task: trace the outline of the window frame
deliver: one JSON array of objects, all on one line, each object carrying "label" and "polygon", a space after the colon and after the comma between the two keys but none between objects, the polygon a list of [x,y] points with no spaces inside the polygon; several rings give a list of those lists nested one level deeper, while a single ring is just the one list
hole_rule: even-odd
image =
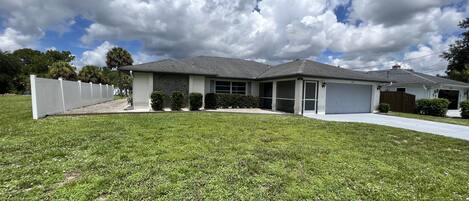
[{"label": "window frame", "polygon": [[[240,81],[222,80],[214,80],[214,93],[217,94],[232,94],[247,95],[248,89],[248,82],[246,81]],[[229,83],[229,93],[227,90],[217,90],[217,83],[219,83],[220,82],[224,82]],[[243,83],[244,85],[244,93],[237,93],[242,91],[237,90],[233,90],[233,83]],[[228,85],[221,85],[227,87]],[[242,87],[240,86],[234,86],[237,87]],[[218,92],[220,91],[225,91],[223,92]],[[234,91],[236,92],[233,92]]]}]

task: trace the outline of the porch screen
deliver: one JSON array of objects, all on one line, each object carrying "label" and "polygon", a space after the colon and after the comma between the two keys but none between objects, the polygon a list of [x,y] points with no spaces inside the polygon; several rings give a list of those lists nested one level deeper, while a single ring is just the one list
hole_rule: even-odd
[{"label": "porch screen", "polygon": [[280,111],[289,112],[293,113],[294,112],[294,108],[295,88],[295,82],[296,81],[293,80],[289,81],[281,81],[277,82],[277,90],[276,105],[276,109]]},{"label": "porch screen", "polygon": [[267,109],[272,109],[272,95],[273,83],[271,82],[262,82],[264,83],[259,83],[259,94],[260,104],[260,108]]}]

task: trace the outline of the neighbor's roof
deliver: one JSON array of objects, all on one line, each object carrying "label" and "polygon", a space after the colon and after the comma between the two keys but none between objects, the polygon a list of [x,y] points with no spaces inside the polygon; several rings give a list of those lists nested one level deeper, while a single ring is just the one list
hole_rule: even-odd
[{"label": "neighbor's roof", "polygon": [[256,79],[258,75],[266,71],[270,66],[262,63],[240,59],[218,57],[202,56],[197,57],[182,59],[181,61],[205,70],[220,77],[231,78],[252,79]]},{"label": "neighbor's roof", "polygon": [[271,68],[262,74],[257,78],[261,79],[265,79],[282,77],[298,75],[305,76],[310,76],[324,78],[340,79],[349,80],[371,81],[380,82],[389,82],[388,79],[368,74],[364,72],[355,71],[338,67],[333,66],[309,60],[298,60],[278,65]]},{"label": "neighbor's roof", "polygon": [[435,76],[428,75],[423,73],[419,73],[409,69],[388,69],[390,70],[371,71],[367,74],[378,76],[392,80],[398,84],[424,84],[428,85],[443,84],[451,85],[464,86],[469,87],[469,83],[462,82],[443,78]]},{"label": "neighbor's roof", "polygon": [[205,75],[214,75],[213,73],[205,69],[190,65],[184,62],[174,59],[164,59],[159,61],[141,64],[126,66],[120,67],[119,70],[125,70],[123,71],[131,70],[135,72],[153,72],[174,73],[188,74]]}]

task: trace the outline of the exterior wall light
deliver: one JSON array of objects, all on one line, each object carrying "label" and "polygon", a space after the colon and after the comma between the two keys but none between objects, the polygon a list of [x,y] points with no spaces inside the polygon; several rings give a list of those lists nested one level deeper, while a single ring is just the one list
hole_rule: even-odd
[{"label": "exterior wall light", "polygon": [[327,83],[323,81],[321,85],[322,88],[325,88],[327,84],[325,84]]}]

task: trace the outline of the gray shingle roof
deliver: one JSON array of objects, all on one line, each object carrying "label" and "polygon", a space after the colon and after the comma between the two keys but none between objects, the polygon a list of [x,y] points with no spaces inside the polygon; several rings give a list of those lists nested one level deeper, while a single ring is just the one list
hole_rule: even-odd
[{"label": "gray shingle roof", "polygon": [[183,59],[181,61],[206,70],[207,71],[217,75],[219,77],[231,78],[252,79],[256,79],[256,77],[267,70],[271,66],[264,64],[260,63],[241,59],[227,58],[219,57],[200,56],[196,57]]},{"label": "gray shingle roof", "polygon": [[287,63],[278,65],[271,68],[262,74],[257,78],[264,79],[282,77],[298,75],[307,76],[326,78],[340,79],[351,80],[372,81],[381,82],[389,82],[388,79],[368,74],[364,72],[355,71],[347,69],[337,67],[309,60],[297,60]]},{"label": "gray shingle roof", "polygon": [[453,85],[468,86],[469,88],[469,83],[462,82],[443,78],[439,77],[416,72],[412,70],[406,69],[388,69],[390,70],[371,71],[367,74],[378,76],[389,79],[398,84],[424,84],[428,85],[443,84]]},{"label": "gray shingle roof", "polygon": [[206,68],[201,68],[187,64],[187,63],[174,59],[164,59],[159,61],[141,64],[126,66],[120,67],[119,70],[123,70],[125,71],[130,70],[138,72],[138,71],[145,72],[154,72],[175,73],[187,74],[206,75],[216,75],[211,72],[205,69]]},{"label": "gray shingle roof", "polygon": [[268,65],[252,61],[230,58],[201,56],[179,60],[175,59],[166,59],[154,62],[129,66],[120,67],[119,70],[129,71],[130,70],[134,71],[151,72],[177,73],[216,76],[226,78],[253,79],[266,79],[293,76],[310,76],[324,78],[329,78],[349,80],[374,81],[379,82],[389,82],[388,79],[361,72],[341,68],[308,60],[297,60],[272,67]]}]

